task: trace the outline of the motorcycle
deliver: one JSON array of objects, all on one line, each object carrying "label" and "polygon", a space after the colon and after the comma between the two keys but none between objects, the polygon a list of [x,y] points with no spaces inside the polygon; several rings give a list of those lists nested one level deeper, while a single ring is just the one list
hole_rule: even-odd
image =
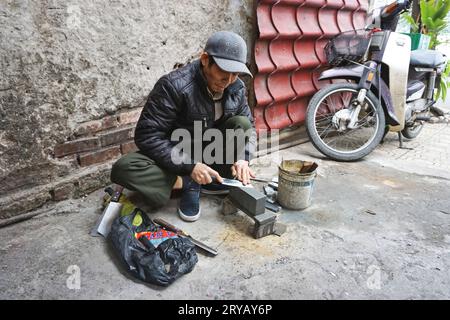
[{"label": "motorcycle", "polygon": [[398,132],[400,147],[403,147],[402,138],[413,139],[418,136],[425,122],[430,120],[429,111],[435,102],[434,91],[440,83],[440,77],[446,65],[445,55],[433,50],[411,50],[411,38],[407,35],[395,32],[400,14],[408,10],[410,6],[409,0],[398,0],[390,4],[374,10],[369,20],[370,24],[363,30],[344,32],[331,39],[325,47],[325,52],[329,65],[334,67],[321,73],[318,80],[332,80],[338,82],[324,87],[311,98],[306,113],[306,125],[307,133],[313,145],[322,153],[333,160],[342,161],[352,161],[360,159],[372,152],[389,131]]}]

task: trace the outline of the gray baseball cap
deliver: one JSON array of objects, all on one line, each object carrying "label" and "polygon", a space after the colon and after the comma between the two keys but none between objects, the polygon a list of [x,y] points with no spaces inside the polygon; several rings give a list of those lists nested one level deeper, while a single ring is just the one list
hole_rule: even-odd
[{"label": "gray baseball cap", "polygon": [[235,33],[227,31],[220,31],[213,34],[207,41],[205,48],[205,52],[212,56],[219,68],[225,71],[235,73],[244,73],[253,76],[246,65],[247,49],[246,43],[240,36]]}]

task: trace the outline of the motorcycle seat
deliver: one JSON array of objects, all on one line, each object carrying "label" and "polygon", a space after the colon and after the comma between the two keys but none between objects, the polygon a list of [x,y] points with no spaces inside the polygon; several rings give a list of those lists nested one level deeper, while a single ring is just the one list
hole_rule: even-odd
[{"label": "motorcycle seat", "polygon": [[415,67],[434,68],[438,67],[446,62],[444,55],[437,51],[433,50],[413,50],[415,51],[411,51],[411,56],[410,65]]}]

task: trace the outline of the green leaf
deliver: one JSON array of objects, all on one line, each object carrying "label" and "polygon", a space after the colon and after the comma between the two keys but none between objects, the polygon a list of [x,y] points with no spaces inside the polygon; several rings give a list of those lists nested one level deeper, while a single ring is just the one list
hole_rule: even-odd
[{"label": "green leaf", "polygon": [[436,101],[440,98],[443,100],[445,100],[445,98],[447,90],[447,84],[443,77],[441,78],[438,89],[435,95],[435,99]]},{"label": "green leaf", "polygon": [[448,62],[447,62],[443,72],[442,73],[440,83],[440,85],[436,94],[436,100],[439,99],[440,96],[444,102],[445,101],[447,93],[447,92],[450,82],[449,73],[450,75],[450,63]]},{"label": "green leaf", "polygon": [[428,32],[433,31],[435,27],[435,24],[432,18],[430,17],[428,17],[425,21],[425,25],[427,26],[428,30]]},{"label": "green leaf", "polygon": [[411,28],[411,32],[415,33],[418,32],[419,27],[414,20],[409,14],[403,14],[402,17],[410,26]]},{"label": "green leaf", "polygon": [[426,10],[427,18],[433,16],[435,11],[434,0],[428,0],[430,1],[426,1]]},{"label": "green leaf", "polygon": [[450,79],[446,79],[449,77],[450,73],[450,62],[448,61],[447,61],[445,69],[444,68],[443,76],[445,76],[445,79],[448,80]]},{"label": "green leaf", "polygon": [[445,25],[445,21],[441,19],[434,19],[434,20],[432,19],[436,27],[436,28]]},{"label": "green leaf", "polygon": [[447,82],[444,81],[444,83],[442,87],[442,100],[444,101],[446,100],[447,90]]},{"label": "green leaf", "polygon": [[420,12],[422,21],[426,20],[428,16],[428,6],[426,0],[420,0]]},{"label": "green leaf", "polygon": [[450,7],[450,1],[446,0],[445,3],[443,0],[439,2],[441,4],[438,4],[436,12],[433,16],[433,19],[445,19],[449,11]]}]

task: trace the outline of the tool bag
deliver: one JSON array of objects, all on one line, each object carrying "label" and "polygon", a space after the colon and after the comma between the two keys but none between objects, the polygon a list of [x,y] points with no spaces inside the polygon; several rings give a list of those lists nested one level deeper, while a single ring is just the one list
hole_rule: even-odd
[{"label": "tool bag", "polygon": [[172,232],[168,231],[153,223],[141,209],[135,208],[132,213],[124,216],[120,216],[113,222],[110,233],[108,238],[112,243],[115,249],[127,267],[129,273],[141,280],[150,283],[162,286],[167,286],[183,275],[192,271],[198,260],[194,244],[187,238],[183,238]]}]

